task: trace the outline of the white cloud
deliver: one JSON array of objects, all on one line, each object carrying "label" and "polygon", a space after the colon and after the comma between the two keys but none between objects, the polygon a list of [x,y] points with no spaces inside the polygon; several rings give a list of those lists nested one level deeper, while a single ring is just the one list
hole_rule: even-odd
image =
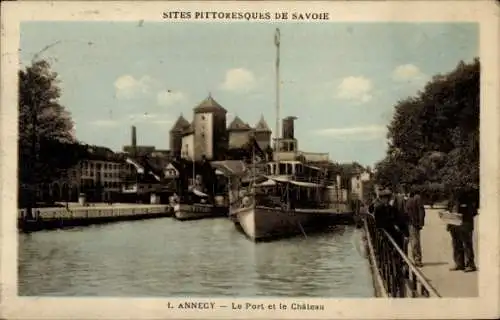
[{"label": "white cloud", "polygon": [[247,92],[252,90],[255,86],[257,81],[253,73],[247,69],[241,68],[237,68],[233,69],[227,70],[224,81],[221,85],[221,89],[229,91],[242,92]]},{"label": "white cloud", "polygon": [[95,120],[90,122],[91,125],[102,127],[114,127],[118,125],[119,123],[119,122],[115,120],[105,119],[101,119],[99,120]]},{"label": "white cloud", "polygon": [[173,121],[169,115],[165,114],[159,114],[151,113],[153,114],[148,113],[145,113],[141,114],[135,114],[129,115],[128,120],[128,122],[132,124],[134,123],[138,123],[161,124],[171,124],[174,122]]},{"label": "white cloud", "polygon": [[144,94],[149,92],[151,86],[153,85],[154,81],[150,76],[144,76],[138,79],[137,79],[130,75],[123,75],[114,82],[116,97],[120,99],[130,99],[140,94]]},{"label": "white cloud", "polygon": [[173,120],[168,114],[156,113],[136,113],[138,114],[133,114],[128,116],[127,122],[130,124],[146,123],[147,124],[173,124]]},{"label": "white cloud", "polygon": [[174,105],[185,101],[186,100],[186,96],[183,92],[177,91],[166,90],[166,91],[159,92],[157,95],[157,102],[159,105],[168,106]]},{"label": "white cloud", "polygon": [[159,125],[173,125],[173,120],[169,119],[156,119],[152,121],[151,122],[151,123]]},{"label": "white cloud", "polygon": [[131,114],[128,116],[128,120],[130,121],[137,122],[146,122],[150,121],[155,118],[156,118],[157,115],[155,114],[143,113],[138,113],[136,114]]},{"label": "white cloud", "polygon": [[135,124],[151,124],[164,125],[173,124],[173,119],[167,114],[145,113],[138,113],[136,114],[131,114],[127,116],[122,117],[118,119],[99,119],[91,121],[88,123],[94,126],[103,127],[108,127],[127,126]]},{"label": "white cloud", "polygon": [[362,76],[354,77],[356,76],[351,76],[343,79],[337,88],[336,97],[339,99],[350,100],[358,102],[367,102],[371,100],[373,96],[372,95],[373,85],[370,79]]},{"label": "white cloud", "polygon": [[425,80],[426,76],[418,67],[412,64],[405,64],[397,67],[393,70],[392,74],[392,78],[394,81],[401,82],[411,82]]},{"label": "white cloud", "polygon": [[334,128],[320,129],[313,132],[317,135],[326,136],[338,139],[363,140],[372,140],[380,138],[385,136],[387,129],[385,126],[373,125],[366,126],[354,127]]}]

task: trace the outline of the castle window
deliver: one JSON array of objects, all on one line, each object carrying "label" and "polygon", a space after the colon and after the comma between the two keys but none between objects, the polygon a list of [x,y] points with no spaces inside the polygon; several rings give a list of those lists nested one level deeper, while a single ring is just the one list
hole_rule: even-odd
[{"label": "castle window", "polygon": [[201,118],[203,120],[205,120],[205,116],[202,115]]}]

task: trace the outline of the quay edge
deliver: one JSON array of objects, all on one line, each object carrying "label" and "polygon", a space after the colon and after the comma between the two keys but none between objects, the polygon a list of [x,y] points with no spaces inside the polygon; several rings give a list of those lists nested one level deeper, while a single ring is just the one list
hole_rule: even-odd
[{"label": "quay edge", "polygon": [[172,213],[170,205],[130,205],[132,206],[100,207],[92,207],[62,208],[58,207],[52,208],[33,208],[33,218],[28,217],[27,213],[27,209],[18,209],[18,229],[25,232],[30,232],[51,229],[55,229],[67,227],[84,226],[95,224],[101,224],[122,221],[126,221],[150,219],[156,218],[171,217]]}]

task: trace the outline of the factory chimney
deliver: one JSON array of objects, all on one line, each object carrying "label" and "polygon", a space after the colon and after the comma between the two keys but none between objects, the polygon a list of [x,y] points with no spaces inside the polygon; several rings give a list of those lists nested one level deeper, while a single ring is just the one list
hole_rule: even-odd
[{"label": "factory chimney", "polygon": [[137,137],[136,128],[137,127],[133,126],[131,128],[131,136],[132,156],[136,156],[137,154]]}]

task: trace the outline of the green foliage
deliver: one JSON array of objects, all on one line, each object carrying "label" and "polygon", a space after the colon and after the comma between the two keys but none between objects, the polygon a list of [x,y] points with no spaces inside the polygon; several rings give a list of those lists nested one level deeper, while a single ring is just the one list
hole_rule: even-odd
[{"label": "green foliage", "polygon": [[19,180],[20,184],[33,184],[54,181],[66,169],[74,165],[77,161],[86,152],[86,148],[75,141],[73,133],[73,124],[69,114],[59,102],[60,94],[56,73],[50,70],[50,65],[45,61],[36,61],[24,70],[19,70],[19,91],[18,148]]},{"label": "green foliage", "polygon": [[465,188],[479,189],[479,111],[480,67],[479,60],[475,59],[471,64],[461,62],[451,73],[435,76],[417,95],[398,102],[392,121],[388,128],[388,137],[390,141],[386,157],[377,166],[376,181],[381,185],[393,188],[403,185],[412,186],[427,194],[429,198],[441,198],[446,193]]}]

